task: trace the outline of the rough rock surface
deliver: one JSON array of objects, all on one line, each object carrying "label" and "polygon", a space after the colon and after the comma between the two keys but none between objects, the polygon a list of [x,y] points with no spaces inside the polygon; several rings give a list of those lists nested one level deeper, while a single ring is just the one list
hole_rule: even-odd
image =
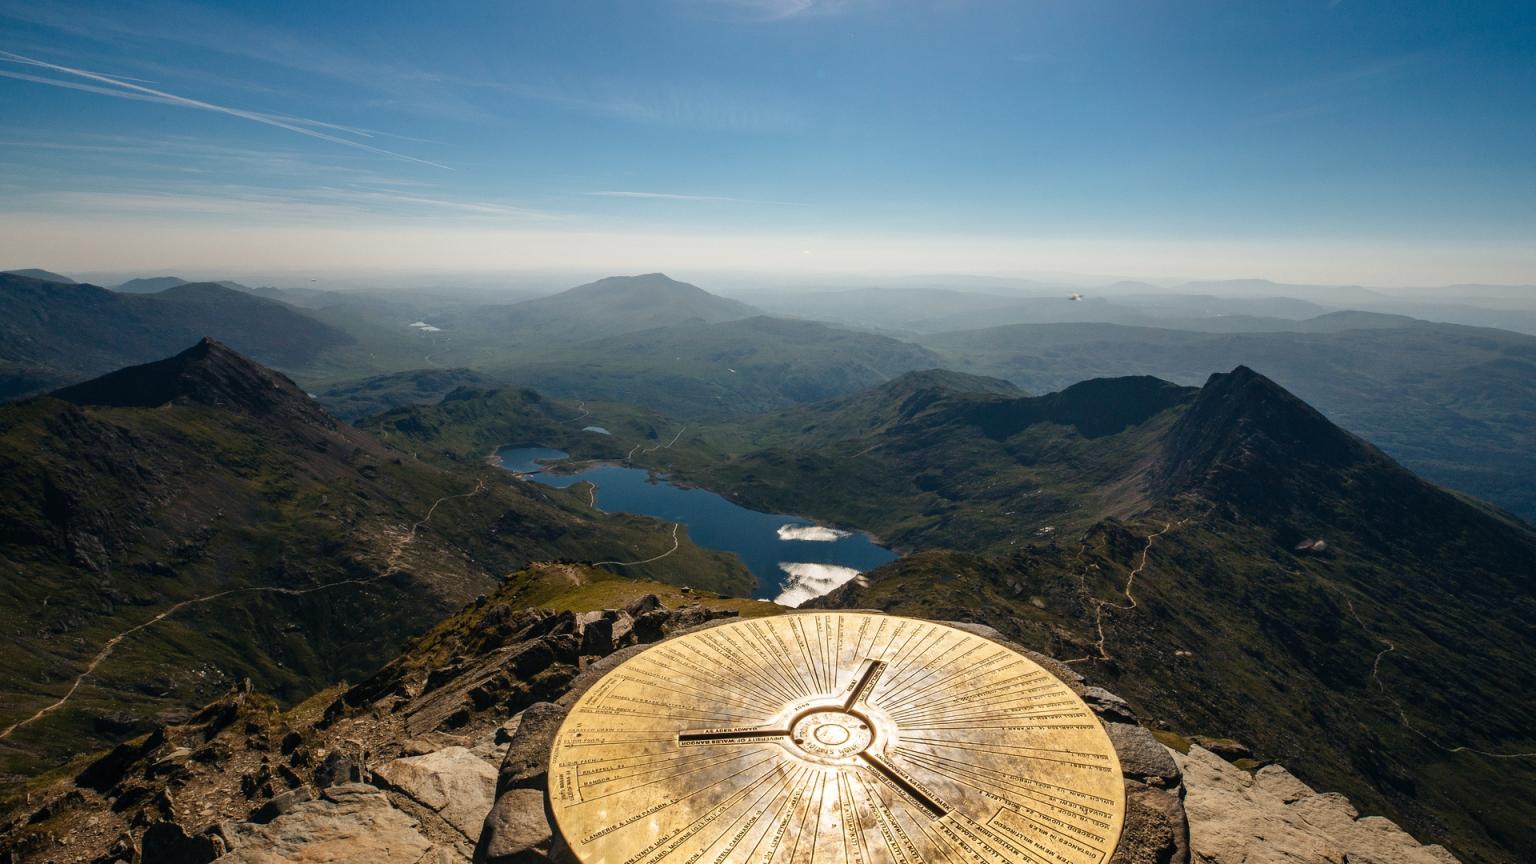
[{"label": "rough rock surface", "polygon": [[496,784],[496,771],[490,764],[463,746],[452,746],[429,753],[393,760],[374,770],[374,779],[406,795],[435,812],[472,842],[478,839],[482,822],[493,801]]},{"label": "rough rock surface", "polygon": [[1318,793],[1278,765],[1268,765],[1251,774],[1196,744],[1187,755],[1172,753],[1184,775],[1187,792],[1185,802],[1196,864],[1348,864],[1353,861],[1374,864],[1454,864],[1458,860],[1439,845],[1421,845],[1390,820],[1380,817],[1361,817],[1345,797],[1334,793]]},{"label": "rough rock surface", "polygon": [[364,784],[349,784],[328,788],[321,799],[302,803],[266,825],[239,824],[224,832],[231,851],[218,860],[223,864],[276,864],[280,862],[327,862],[331,864],[418,864],[434,846],[416,830],[418,822],[393,807],[383,792]]},{"label": "rough rock surface", "polygon": [[460,612],[372,677],[306,708],[284,713],[273,701],[242,687],[198,713],[118,748],[0,820],[0,864],[179,864],[295,862],[457,864],[470,861],[496,799],[498,766],[505,765],[505,794],[496,815],[498,861],[544,860],[552,846],[542,800],[548,748],[565,710],[553,704],[611,652],[639,650],[637,639],[664,636],[734,612],[705,606],[695,597],[671,609],[649,594],[628,608],[585,615],[521,607],[487,598]]},{"label": "rough rock surface", "polygon": [[[584,691],[651,641],[718,624],[728,613],[692,599],[673,609],[649,595],[621,610],[574,614],[479,600],[366,681],[289,713],[250,689],[239,689],[195,715],[121,746],[0,823],[0,864],[273,864],[279,862],[418,864],[513,864],[572,860],[551,827],[544,799],[548,753],[565,712]],[[1187,864],[1191,860],[1190,825],[1195,825],[1195,859],[1216,864],[1266,861],[1395,864],[1445,864],[1452,859],[1437,847],[1419,847],[1384,819],[1362,819],[1338,796],[1316,795],[1281,769],[1270,767],[1253,776],[1198,747],[1175,762],[1138,721],[1131,706],[1110,692],[1088,686],[1070,667],[1006,641],[988,627],[958,625],[1032,657],[1078,692],[1103,721],[1120,756],[1127,792],[1127,820],[1122,842],[1110,864]]]}]

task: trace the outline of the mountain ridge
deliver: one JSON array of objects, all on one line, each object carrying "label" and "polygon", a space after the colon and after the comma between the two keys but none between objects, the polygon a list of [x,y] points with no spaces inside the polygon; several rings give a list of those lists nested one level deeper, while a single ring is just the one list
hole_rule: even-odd
[{"label": "mountain ridge", "polygon": [[[750,594],[753,579],[735,559],[701,549],[654,519],[595,511],[583,491],[550,490],[481,463],[427,463],[330,417],[290,381],[210,339],[176,356],[43,396],[0,405],[0,475],[7,477],[7,494],[0,503],[0,571],[28,576],[0,581],[0,615],[32,625],[0,647],[0,776],[51,767],[70,754],[133,736],[158,714],[173,716],[245,677],[280,699],[295,701],[335,682],[367,673],[399,644],[533,560],[603,560],[616,571]],[[67,702],[14,731],[10,728],[57,701]]]},{"label": "mountain ridge", "polygon": [[0,273],[0,398],[12,398],[88,379],[124,366],[161,359],[208,335],[271,364],[281,366],[305,365],[327,350],[350,343],[352,337],[285,304],[212,283],[189,283],[154,294],[122,294],[82,282],[66,285]]}]

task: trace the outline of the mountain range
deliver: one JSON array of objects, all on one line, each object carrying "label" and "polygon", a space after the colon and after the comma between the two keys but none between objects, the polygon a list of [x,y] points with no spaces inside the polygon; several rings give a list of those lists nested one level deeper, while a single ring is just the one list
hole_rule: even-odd
[{"label": "mountain range", "polygon": [[[913,370],[941,367],[1009,380],[1027,392],[1051,392],[1087,378],[1147,374],[1190,386],[1241,363],[1266,374],[1428,478],[1493,501],[1527,518],[1535,518],[1536,430],[1536,337],[1372,312],[1328,311],[1317,301],[1271,296],[1290,287],[1262,282],[1188,285],[1211,294],[1154,294],[1155,286],[1110,287],[1103,298],[1017,297],[1018,286],[994,280],[948,288],[918,284],[803,295],[753,295],[788,318],[761,316],[755,308],[659,274],[608,278],[534,300],[502,305],[405,293],[280,291],[269,297],[229,282],[179,286],[140,296],[0,275],[0,398],[35,393],[167,354],[207,333],[288,373],[349,418],[440,397],[455,386],[513,384],[571,400],[624,401],[686,421],[771,411],[856,391]],[[925,330],[943,315],[969,309],[980,323],[1004,320],[994,303],[1058,303],[1065,322],[894,336],[810,319],[861,310],[891,320],[927,315]],[[1103,303],[1134,313],[1135,326],[1080,322]]]},{"label": "mountain range", "polygon": [[1333,422],[1361,435],[1431,480],[1492,500],[1528,519],[1536,515],[1536,337],[1510,332],[1363,313],[1331,313],[1286,331],[1222,334],[1096,324],[1019,325],[926,337],[922,341],[949,368],[1006,379],[1033,393],[1056,390],[1088,377],[1148,374],[1186,385],[1203,382],[1210,373],[1243,364],[1262,372],[1324,412]]},{"label": "mountain range", "polygon": [[[328,398],[407,402],[348,427],[288,379],[209,339],[175,356],[0,407],[1,472],[10,479],[3,560],[6,618],[25,623],[4,651],[5,770],[28,776],[85,747],[121,740],[246,678],[286,702],[366,673],[414,634],[532,560],[657,561],[613,569],[746,597],[752,580],[735,559],[703,550],[650,519],[597,512],[582,486],[559,491],[515,480],[483,463],[490,448],[507,443],[561,446],[577,457],[627,460],[728,494],[737,503],[874,532],[908,555],[814,602],[986,623],[1123,692],[1175,742],[1189,735],[1238,736],[1262,759],[1280,759],[1317,788],[1335,790],[1474,861],[1529,847],[1536,812],[1519,796],[1488,802],[1476,793],[1491,784],[1536,782],[1526,761],[1491,758],[1536,750],[1528,730],[1536,535],[1529,526],[1485,503],[1430,485],[1262,375],[1242,365],[1193,387],[1146,375],[1093,379],[1036,397],[1006,378],[923,368],[944,355],[887,337],[807,322],[759,317],[631,332],[581,344],[520,374],[594,398],[563,402],[479,373],[390,376]],[[3,286],[115,305],[190,296],[228,303],[225,287],[189,285],[142,297],[8,276]],[[1338,331],[1357,344],[1380,332],[1448,342],[1459,333],[1370,318],[1380,327]],[[1519,350],[1512,336],[1471,331],[1461,350]],[[982,333],[966,347],[948,341],[935,348],[987,357]],[[294,311],[241,294],[267,314]]]},{"label": "mountain range", "polygon": [[23,276],[0,274],[0,398],[14,397],[89,378],[125,365],[158,359],[210,334],[267,363],[281,367],[304,366],[326,350],[349,343],[350,336],[282,304],[214,283],[185,283],[151,294],[123,294],[88,284],[51,282]]}]

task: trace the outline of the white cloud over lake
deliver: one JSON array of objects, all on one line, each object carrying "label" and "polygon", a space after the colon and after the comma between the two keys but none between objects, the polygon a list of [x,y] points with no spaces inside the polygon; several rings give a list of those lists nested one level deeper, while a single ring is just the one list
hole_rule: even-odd
[{"label": "white cloud over lake", "polygon": [[806,525],[786,524],[777,528],[777,535],[780,540],[788,541],[793,540],[823,542],[831,542],[849,536],[848,532],[817,525]]},{"label": "white cloud over lake", "polygon": [[778,566],[790,576],[783,584],[783,589],[774,602],[780,605],[795,607],[811,599],[821,596],[842,585],[859,575],[859,570],[850,567],[826,564],[798,562],[780,562]]}]

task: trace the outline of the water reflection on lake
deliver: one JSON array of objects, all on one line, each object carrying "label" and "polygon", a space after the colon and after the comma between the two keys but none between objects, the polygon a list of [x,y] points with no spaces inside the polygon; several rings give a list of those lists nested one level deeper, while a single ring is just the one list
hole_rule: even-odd
[{"label": "water reflection on lake", "polygon": [[866,534],[829,529],[797,516],[765,513],[744,508],[709,490],[677,486],[663,478],[652,478],[647,470],[600,462],[578,472],[555,474],[543,470],[543,464],[567,458],[563,451],[539,447],[504,447],[497,451],[502,466],[548,486],[564,488],[586,480],[597,485],[596,505],[605,511],[635,513],[686,525],[695,544],[736,554],[758,580],[755,596],[792,606],[821,595],[863,572],[895,559],[897,554],[873,542]]}]

